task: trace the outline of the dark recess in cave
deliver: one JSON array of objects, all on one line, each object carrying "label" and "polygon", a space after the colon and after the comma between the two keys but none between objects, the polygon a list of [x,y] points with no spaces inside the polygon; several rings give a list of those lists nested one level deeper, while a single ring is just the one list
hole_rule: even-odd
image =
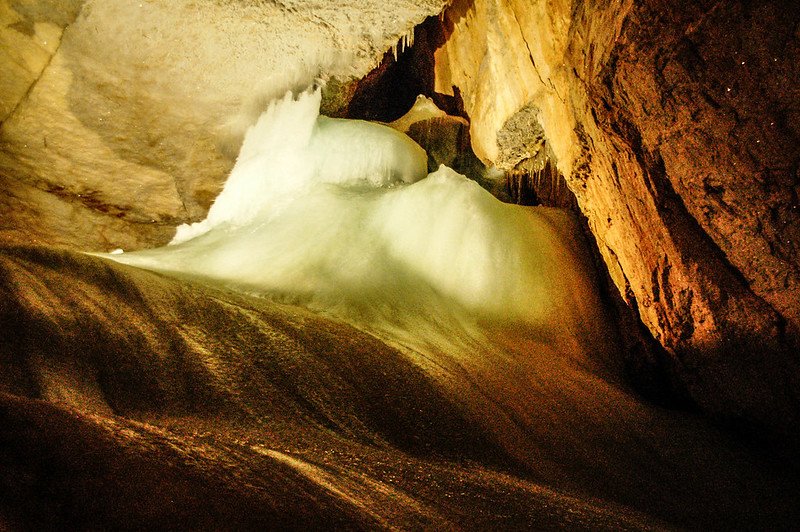
[{"label": "dark recess in cave", "polygon": [[432,99],[438,107],[450,115],[468,119],[459,90],[454,86],[454,97],[434,92],[434,53],[444,42],[445,29],[438,17],[429,17],[414,29],[414,44],[401,53],[398,48],[398,57],[396,61],[391,50],[385,53],[380,65],[358,82],[356,89],[347,111],[347,118],[391,122],[403,116],[413,105],[418,95],[424,95]]},{"label": "dark recess in cave", "polygon": [[514,169],[506,173],[505,180],[505,191],[509,198],[500,198],[506,201],[520,205],[531,206],[539,205],[566,209],[580,214],[580,209],[575,195],[569,188],[564,177],[558,170],[554,158],[547,156],[540,168],[533,168],[524,161]]}]

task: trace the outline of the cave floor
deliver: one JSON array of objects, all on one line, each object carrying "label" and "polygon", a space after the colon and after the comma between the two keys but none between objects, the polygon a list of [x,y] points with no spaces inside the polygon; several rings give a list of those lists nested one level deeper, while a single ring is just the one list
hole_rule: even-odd
[{"label": "cave floor", "polygon": [[576,361],[566,353],[527,355],[523,344],[514,356],[477,352],[474,357],[427,356],[386,343],[343,322],[294,307],[133,268],[90,256],[53,248],[5,247],[0,252],[0,524],[11,529],[35,527],[124,528],[424,528],[447,529],[526,528],[544,529],[791,528],[800,520],[798,475],[691,415],[650,406],[630,392],[608,368]]}]

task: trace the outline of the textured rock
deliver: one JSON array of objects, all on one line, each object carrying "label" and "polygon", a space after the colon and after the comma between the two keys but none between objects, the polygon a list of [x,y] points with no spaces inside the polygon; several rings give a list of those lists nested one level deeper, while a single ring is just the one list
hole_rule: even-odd
[{"label": "textured rock", "polygon": [[498,150],[497,158],[494,164],[506,173],[506,184],[511,198],[515,203],[529,205],[544,205],[578,211],[577,201],[562,175],[557,168],[557,159],[548,143],[542,126],[539,121],[540,111],[534,104],[528,104],[511,116],[496,134],[496,142]]},{"label": "textured rock", "polygon": [[436,171],[440,165],[445,165],[485,186],[491,190],[495,182],[485,178],[486,169],[472,151],[469,133],[469,122],[462,117],[448,115],[429,98],[419,95],[410,110],[400,118],[388,124],[392,127],[403,132],[424,148],[428,155],[428,172]]},{"label": "textured rock", "polygon": [[498,135],[516,115],[528,116],[534,108],[548,145],[588,221],[616,287],[671,358],[666,364],[701,407],[726,419],[797,438],[799,366],[796,353],[800,294],[798,290],[798,119],[797,6],[771,1],[756,7],[733,1],[713,3],[554,1],[477,0],[457,2],[446,12],[441,26],[447,41],[436,53],[436,90],[462,93],[476,153],[486,162],[502,161],[510,153],[527,151],[531,135]]},{"label": "textured rock", "polygon": [[[638,267],[647,266],[647,270],[627,277],[644,319],[659,340],[680,360],[683,377],[698,402],[709,410],[750,423],[784,429],[797,443],[799,365],[797,355],[800,296],[798,289],[798,255],[793,248],[794,235],[800,228],[793,177],[800,160],[796,122],[798,62],[776,70],[774,49],[783,49],[796,57],[797,38],[790,36],[800,17],[797,5],[787,11],[777,2],[749,10],[736,3],[681,7],[655,2],[634,8],[601,76],[603,82],[591,85],[590,101],[615,151],[634,155],[618,168],[622,191],[629,198],[652,199],[652,223],[637,223],[641,228],[664,227],[651,252],[639,249]],[[623,191],[638,173],[642,177],[636,190]],[[784,128],[770,134],[770,121]],[[645,244],[655,235],[641,230]],[[784,89],[774,86],[793,79]],[[616,173],[612,162],[610,178]]]}]

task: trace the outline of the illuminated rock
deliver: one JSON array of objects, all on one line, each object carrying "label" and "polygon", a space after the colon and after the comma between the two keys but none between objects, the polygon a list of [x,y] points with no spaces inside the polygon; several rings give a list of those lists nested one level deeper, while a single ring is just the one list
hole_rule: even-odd
[{"label": "illuminated rock", "polygon": [[436,52],[436,90],[447,93],[461,92],[475,151],[488,165],[528,143],[528,134],[498,136],[505,123],[534,107],[543,136],[587,220],[617,290],[670,356],[656,365],[678,379],[702,408],[740,425],[771,428],[799,442],[800,407],[790,390],[800,387],[800,363],[796,357],[800,319],[800,211],[795,173],[800,160],[796,107],[798,80],[797,56],[796,9],[787,17],[780,2],[769,2],[751,10],[730,1],[708,7],[663,1],[592,3],[479,0],[454,2],[443,16],[444,43]]}]

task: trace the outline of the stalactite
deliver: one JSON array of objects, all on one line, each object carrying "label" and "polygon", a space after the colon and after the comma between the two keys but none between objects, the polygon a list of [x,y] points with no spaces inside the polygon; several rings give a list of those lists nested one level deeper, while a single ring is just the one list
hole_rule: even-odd
[{"label": "stalactite", "polygon": [[395,61],[399,60],[399,56],[403,54],[407,49],[413,46],[414,42],[414,34],[415,28],[413,27],[406,31],[406,33],[402,35],[394,45],[392,45],[392,51]]},{"label": "stalactite", "polygon": [[567,185],[565,180],[558,170],[550,150],[545,147],[533,157],[524,160],[506,174],[506,191],[512,202],[521,205],[542,205],[569,209],[578,211],[577,199]]}]

